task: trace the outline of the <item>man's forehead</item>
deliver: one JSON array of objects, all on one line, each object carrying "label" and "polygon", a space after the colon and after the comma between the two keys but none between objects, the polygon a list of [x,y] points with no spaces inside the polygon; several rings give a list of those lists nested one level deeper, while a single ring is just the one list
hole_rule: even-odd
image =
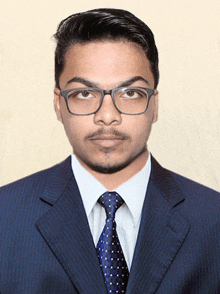
[{"label": "man's forehead", "polygon": [[89,87],[108,87],[115,88],[121,86],[128,86],[136,82],[141,82],[143,87],[152,85],[153,76],[151,69],[150,63],[143,50],[139,50],[139,48],[128,42],[121,41],[115,42],[110,41],[103,42],[89,42],[81,44],[81,43],[74,44],[67,50],[65,58],[65,65],[59,81],[63,84],[62,88],[74,83],[80,83]]},{"label": "man's forehead", "polygon": [[82,49],[86,47],[100,48],[100,45],[103,45],[103,51],[106,44],[114,46],[118,44],[125,45],[128,47],[133,48],[131,47],[138,49],[136,50],[145,54],[143,55],[147,58],[145,51],[140,45],[127,39],[122,37],[113,39],[114,38],[107,38],[107,37],[103,39],[92,40],[84,42],[75,42],[67,47],[67,49],[64,54],[66,54],[64,56],[65,60],[71,52],[72,50],[77,51]]}]

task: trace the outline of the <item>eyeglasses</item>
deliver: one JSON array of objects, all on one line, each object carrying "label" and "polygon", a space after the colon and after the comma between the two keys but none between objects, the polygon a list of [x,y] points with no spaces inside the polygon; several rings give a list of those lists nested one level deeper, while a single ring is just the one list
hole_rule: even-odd
[{"label": "eyeglasses", "polygon": [[100,108],[102,104],[105,95],[111,95],[114,105],[119,112],[124,114],[133,115],[143,114],[146,110],[151,96],[155,94],[155,90],[141,87],[121,87],[110,90],[104,90],[97,88],[79,88],[61,91],[60,95],[64,97],[66,102],[67,107],[69,112],[74,115],[88,115],[96,113]]}]

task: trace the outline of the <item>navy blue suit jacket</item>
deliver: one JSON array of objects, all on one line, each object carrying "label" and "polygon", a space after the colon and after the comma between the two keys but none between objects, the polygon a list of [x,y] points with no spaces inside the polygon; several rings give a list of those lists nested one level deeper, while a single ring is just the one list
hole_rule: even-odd
[{"label": "navy blue suit jacket", "polygon": [[[1,276],[0,289],[1,294],[54,294],[58,293],[73,294],[107,294],[106,289],[80,194],[72,172],[69,156],[63,163],[6,186],[0,188],[1,229],[2,233],[0,271]],[[143,208],[141,222],[126,294],[184,294],[188,293],[209,294],[220,293],[220,194],[214,191],[162,168],[156,161],[152,158],[152,170]]]}]

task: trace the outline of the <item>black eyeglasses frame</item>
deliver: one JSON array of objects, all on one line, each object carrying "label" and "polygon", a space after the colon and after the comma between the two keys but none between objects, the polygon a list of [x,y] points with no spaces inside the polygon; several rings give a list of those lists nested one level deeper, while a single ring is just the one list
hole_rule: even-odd
[{"label": "black eyeglasses frame", "polygon": [[[60,96],[64,97],[66,102],[67,108],[69,112],[70,113],[74,115],[81,116],[89,115],[94,114],[99,111],[103,102],[105,94],[106,95],[111,95],[111,97],[113,101],[115,107],[118,111],[120,113],[128,115],[137,115],[142,114],[147,110],[149,103],[150,98],[154,95],[155,95],[155,91],[156,90],[143,87],[122,87],[116,88],[109,90],[104,90],[99,88],[83,87],[82,88],[78,88],[66,90],[60,92]],[[114,94],[117,91],[123,89],[141,89],[146,91],[148,95],[147,98],[147,103],[146,107],[143,112],[137,113],[128,113],[124,112],[119,109],[118,108],[115,101]],[[99,107],[94,111],[89,113],[83,114],[78,114],[71,111],[69,107],[68,100],[68,93],[74,90],[80,90],[84,91],[89,90],[87,91],[95,90],[99,90],[97,91],[101,92],[101,98]]]}]

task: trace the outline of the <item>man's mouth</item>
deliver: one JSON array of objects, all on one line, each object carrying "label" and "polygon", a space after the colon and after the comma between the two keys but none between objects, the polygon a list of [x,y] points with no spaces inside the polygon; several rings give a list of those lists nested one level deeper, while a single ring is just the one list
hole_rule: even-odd
[{"label": "man's mouth", "polygon": [[109,135],[102,135],[100,136],[96,136],[90,139],[92,143],[100,146],[106,148],[110,148],[115,147],[121,144],[122,144],[125,139],[121,137]]}]

